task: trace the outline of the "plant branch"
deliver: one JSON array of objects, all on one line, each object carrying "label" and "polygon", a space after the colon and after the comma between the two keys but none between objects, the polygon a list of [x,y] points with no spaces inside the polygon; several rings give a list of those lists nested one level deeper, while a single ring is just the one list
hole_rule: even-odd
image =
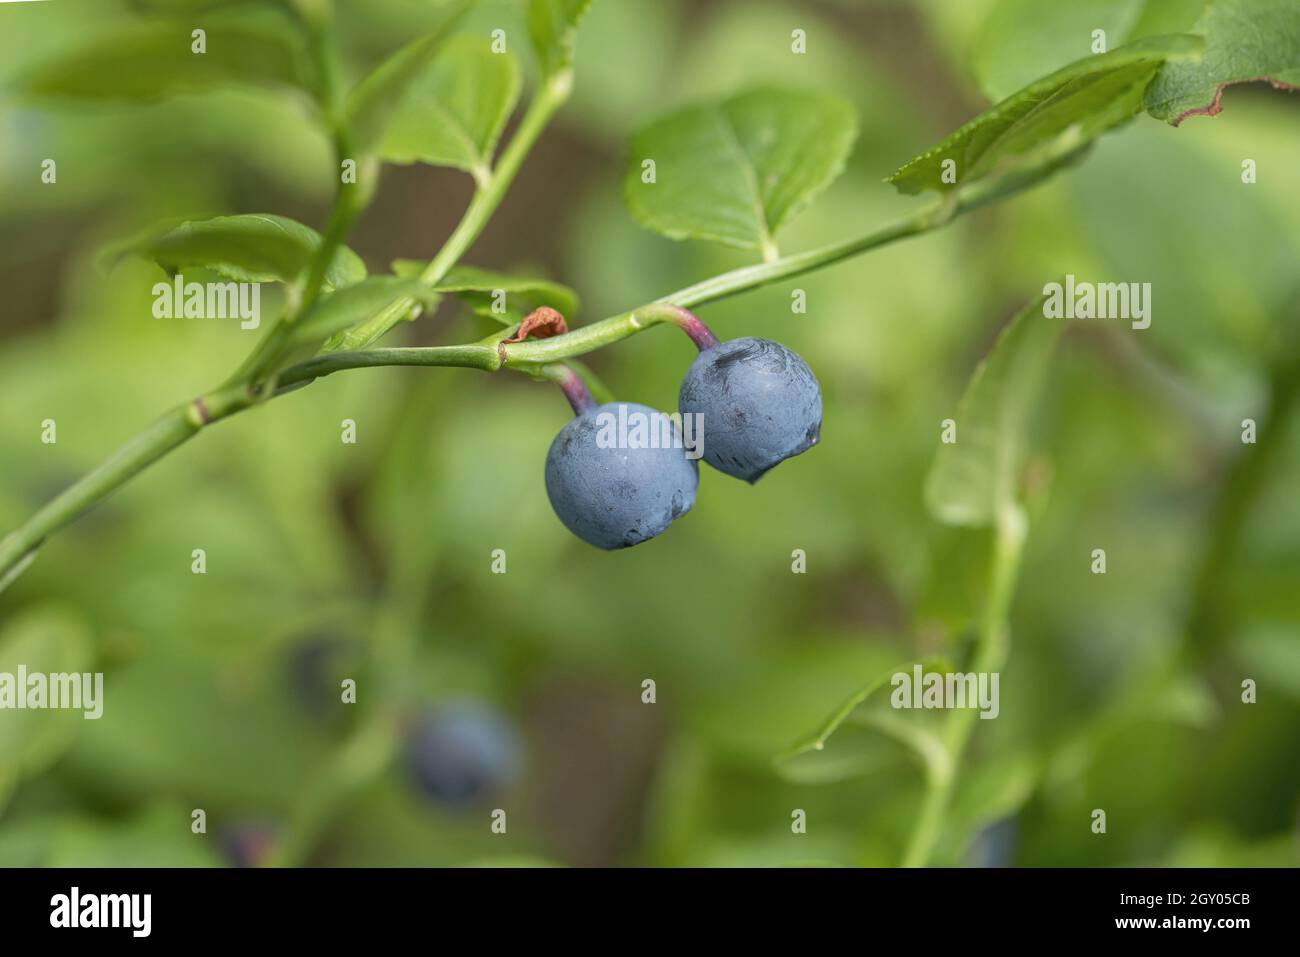
[{"label": "plant branch", "polygon": [[[375,366],[454,366],[492,371],[506,367],[536,375],[547,364],[570,360],[680,315],[667,306],[690,308],[829,266],[900,239],[921,234],[951,222],[961,211],[1014,194],[1017,190],[980,188],[975,192],[950,194],[939,202],[862,236],[769,262],[740,268],[669,294],[658,301],[548,339],[498,345],[505,332],[478,343],[435,347],[329,351],[279,372],[271,398],[338,371]],[[0,582],[13,578],[9,573],[55,531],[207,425],[250,407],[267,391],[234,381],[173,411],[49,503],[0,543]],[[424,272],[426,281],[451,265],[482,227],[548,119],[567,97],[567,86],[561,73],[538,95],[492,177],[492,196],[476,200],[447,246]],[[380,335],[414,304],[402,298],[365,325],[359,339]],[[1026,180],[1018,189],[1036,184]]]},{"label": "plant branch", "polygon": [[[344,114],[331,6],[324,6],[318,17],[302,17],[308,40],[308,48],[319,77],[317,103],[332,140],[336,186],[330,213],[320,243],[313,253],[300,294],[287,315],[276,321],[228,380],[227,384],[257,381],[276,366],[288,348],[292,327],[312,306],[323,291],[329,267],[373,194],[379,166],[371,159],[353,157],[352,140]],[[358,161],[367,168],[357,170],[355,181],[349,182],[343,178],[343,164],[349,160]]]},{"label": "plant branch", "polygon": [[[1027,529],[1024,513],[1018,505],[1007,502],[1000,511],[995,531],[990,582],[969,670],[978,674],[997,672],[1004,666],[1009,648],[1009,613]],[[944,762],[928,761],[922,806],[902,860],[904,867],[924,867],[928,862],[939,839],[964,751],[977,715],[972,708],[957,708],[947,712],[940,735],[948,760]]]},{"label": "plant branch", "polygon": [[560,336],[504,345],[505,367],[535,365],[572,358],[624,339],[653,325],[665,322],[679,324],[678,313],[664,306],[692,308],[826,267],[895,241],[930,231],[951,221],[959,208],[949,200],[920,209],[911,215],[859,237],[769,262],[743,267],[674,292],[653,303],[573,330]]},{"label": "plant branch", "polygon": [[232,386],[216,391],[172,410],[117,451],[109,458],[39,510],[19,528],[0,541],[0,578],[17,563],[36,550],[46,538],[133,477],[150,464],[178,447],[209,424],[252,404],[258,396],[245,386]]},{"label": "plant branch", "polygon": [[[482,177],[473,197],[460,222],[439,252],[424,269],[420,277],[428,285],[437,285],[476,240],[500,204],[531,149],[551,119],[567,100],[572,87],[571,74],[564,73],[550,79],[533,98],[518,128],[492,171]],[[329,352],[361,349],[378,339],[407,315],[416,303],[409,297],[401,297],[359,326],[337,337],[324,347]]]}]

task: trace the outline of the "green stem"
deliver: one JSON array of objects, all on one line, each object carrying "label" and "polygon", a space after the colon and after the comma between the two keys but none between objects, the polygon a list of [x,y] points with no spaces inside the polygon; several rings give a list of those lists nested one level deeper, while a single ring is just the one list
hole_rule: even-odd
[{"label": "green stem", "polygon": [[353,352],[328,353],[320,355],[288,368],[279,375],[277,381],[280,391],[289,391],[316,379],[343,370],[384,366],[435,366],[473,368],[485,371],[493,371],[500,367],[500,359],[496,347],[489,343],[472,343],[462,345],[371,349]]},{"label": "green stem", "polygon": [[[1009,611],[1018,575],[1020,559],[1027,530],[1025,517],[1019,506],[1009,503],[1001,509],[995,533],[990,583],[970,666],[975,674],[1000,672],[1005,663],[1009,647]],[[940,836],[962,758],[977,712],[969,707],[948,711],[940,735],[948,760],[927,762],[925,792],[917,821],[902,860],[904,867],[923,867],[928,863]]]},{"label": "green stem", "polygon": [[653,325],[665,322],[679,324],[678,313],[667,306],[692,308],[826,267],[895,241],[929,231],[950,222],[958,208],[948,201],[921,209],[911,215],[862,236],[770,262],[743,267],[671,293],[658,301],[551,338],[525,341],[504,346],[505,367],[512,367],[544,364],[578,356],[629,337]]},{"label": "green stem", "polygon": [[[351,137],[344,113],[331,6],[325,5],[313,16],[302,19],[307,33],[309,52],[319,77],[317,103],[332,138],[336,184],[331,210],[320,243],[313,253],[301,292],[285,317],[274,323],[261,340],[230,377],[226,384],[258,381],[280,361],[288,347],[293,325],[311,308],[323,291],[329,269],[357,219],[373,194],[378,173],[376,162],[353,156]],[[358,169],[357,182],[345,182],[342,173],[343,163],[355,159],[365,169]]]},{"label": "green stem", "polygon": [[290,825],[283,842],[268,861],[269,867],[298,867],[304,865],[326,827],[368,784],[378,778],[390,764],[397,752],[398,720],[392,709],[385,705],[366,718],[316,773],[301,793],[289,818]]},{"label": "green stem", "polygon": [[242,385],[221,389],[172,410],[117,451],[113,455],[39,510],[19,528],[0,541],[0,578],[16,564],[40,546],[46,538],[133,477],[150,464],[178,447],[208,425],[252,404],[256,398],[256,394]]},{"label": "green stem", "polygon": [[[439,283],[476,240],[500,204],[531,149],[551,119],[567,100],[572,86],[571,74],[564,73],[550,79],[532,100],[517,130],[490,173],[483,176],[461,221],[438,253],[422,272],[421,279],[430,286]],[[403,296],[357,327],[337,337],[326,346],[326,351],[343,351],[361,349],[378,339],[408,314],[416,302]]]}]

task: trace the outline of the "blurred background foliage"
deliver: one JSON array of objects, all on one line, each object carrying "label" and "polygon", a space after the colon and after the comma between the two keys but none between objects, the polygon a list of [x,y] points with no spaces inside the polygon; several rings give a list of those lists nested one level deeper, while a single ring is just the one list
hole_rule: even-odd
[{"label": "blurred background foliage", "polygon": [[[0,713],[0,865],[246,864],[285,860],[327,865],[518,863],[685,865],[895,864],[914,820],[921,778],[912,763],[891,760],[834,785],[783,777],[773,760],[848,697],[901,662],[957,648],[982,597],[984,536],[940,528],[923,510],[920,487],[944,420],[1000,325],[1057,274],[1153,283],[1154,323],[1145,333],[1101,322],[1072,331],[1057,353],[1035,426],[1033,526],[1014,608],[1000,719],[978,724],[938,860],[981,865],[1297,864],[1300,775],[1300,508],[1300,427],[1269,408],[1295,364],[1300,223],[1300,98],[1249,85],[1228,90],[1222,115],[1173,128],[1144,116],[1101,142],[1083,165],[1034,192],[927,236],[702,310],[719,335],[776,337],[809,360],[826,393],[823,443],[751,488],[704,468],[696,510],[663,538],[624,553],[599,553],[570,536],[550,512],[541,479],[546,447],[570,414],[557,390],[516,377],[443,368],[342,373],[212,429],[52,539],[0,601],[0,665],[106,671],[106,712],[98,722],[47,713]],[[544,273],[579,290],[583,324],[751,260],[743,251],[665,240],[636,226],[621,201],[625,143],[632,130],[675,107],[763,83],[834,91],[856,104],[862,129],[848,172],[781,237],[787,253],[858,233],[913,208],[881,179],[1020,82],[1086,54],[1087,31],[1070,50],[1047,1],[597,0],[581,31],[575,96],[544,137],[466,263]],[[160,217],[270,211],[321,226],[334,176],[328,143],[294,94],[236,88],[142,105],[0,101],[0,528],[10,528],[165,409],[219,381],[254,343],[235,323],[153,319],[149,289],[163,274],[138,260],[97,272],[95,252]],[[390,166],[350,242],[376,273],[397,258],[430,258],[458,219],[473,183],[456,170]],[[182,2],[61,0],[0,11],[0,84],[54,55]],[[420,714],[464,707],[494,716],[474,747],[498,748],[479,801],[448,801],[421,788],[400,755]],[[619,397],[671,409],[692,350],[685,338],[655,330],[589,357]],[[341,0],[338,8],[350,80],[434,23],[438,5],[414,0]],[[484,322],[450,302],[389,338],[417,344],[481,336]],[[524,37],[519,4],[483,0],[459,29]],[[1240,421],[1259,418],[1273,457],[1243,484]],[[1113,44],[1141,23],[1141,3],[1095,3]],[[489,833],[489,811],[508,810],[509,836]],[[344,677],[358,679],[358,704],[337,703]],[[58,158],[58,185],[39,183],[43,158]],[[1239,702],[1244,677],[1259,681],[1259,704]],[[1090,574],[1091,549],[1106,548],[1108,574]],[[791,288],[807,290],[808,314],[790,313]],[[190,809],[207,810],[208,834],[191,834]],[[793,28],[807,31],[808,54],[789,53]],[[807,810],[808,834],[791,834],[792,809]],[[357,445],[339,442],[342,419],[357,421]],[[57,420],[57,445],[40,444],[43,419]],[[1240,183],[1242,159],[1257,161],[1258,184]],[[207,574],[190,574],[193,548],[206,549]],[[1096,807],[1109,814],[1104,838],[1088,827]],[[490,573],[492,550],[505,549],[508,574]],[[794,548],[807,551],[807,574],[790,573]],[[643,679],[657,681],[657,704],[641,703]]]}]

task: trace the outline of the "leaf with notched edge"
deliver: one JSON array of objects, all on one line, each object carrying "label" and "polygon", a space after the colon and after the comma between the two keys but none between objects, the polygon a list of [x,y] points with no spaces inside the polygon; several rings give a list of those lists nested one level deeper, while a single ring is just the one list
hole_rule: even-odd
[{"label": "leaf with notched edge", "polygon": [[[774,255],[776,231],[840,175],[857,136],[857,119],[851,104],[837,96],[801,91],[758,89],[712,104],[692,106],[654,121],[634,135],[624,192],[631,212],[641,224],[672,239],[707,239]],[[646,159],[655,161],[654,183],[642,181],[642,164]]]},{"label": "leaf with notched edge", "polygon": [[1177,125],[1188,116],[1218,114],[1222,90],[1230,84],[1267,81],[1279,89],[1300,90],[1300,3],[1295,0],[1213,0],[1195,29],[1206,37],[1205,53],[1199,60],[1166,63],[1146,92],[1146,110],[1151,116]]},{"label": "leaf with notched edge", "polygon": [[469,7],[467,0],[463,0],[445,14],[436,29],[395,52],[359,81],[348,94],[345,111],[345,122],[352,139],[352,148],[364,154],[374,149],[384,137],[391,119],[398,110],[411,88],[424,74],[433,62],[446,41],[449,29]]},{"label": "leaf with notched edge", "polygon": [[482,177],[490,168],[498,138],[518,98],[521,82],[518,64],[512,55],[492,53],[487,37],[461,36],[450,41],[428,70],[413,82],[393,112],[376,150],[383,159],[398,163],[422,162],[459,168]]},{"label": "leaf with notched edge", "polygon": [[530,0],[527,13],[528,28],[543,75],[550,77],[572,67],[575,51],[577,26],[590,7],[593,0]]},{"label": "leaf with notched edge", "polygon": [[[1019,91],[971,121],[936,146],[905,164],[886,180],[903,192],[913,194],[928,190],[946,192],[1001,171],[1041,152],[1051,142],[1067,134],[1077,149],[1109,130],[1127,121],[1142,109],[1144,92],[1161,65],[1171,57],[1185,55],[1201,49],[1201,38],[1189,35],[1170,35],[1142,40],[1114,50],[1082,59]],[[954,182],[944,182],[944,163],[948,160],[956,162]]]}]

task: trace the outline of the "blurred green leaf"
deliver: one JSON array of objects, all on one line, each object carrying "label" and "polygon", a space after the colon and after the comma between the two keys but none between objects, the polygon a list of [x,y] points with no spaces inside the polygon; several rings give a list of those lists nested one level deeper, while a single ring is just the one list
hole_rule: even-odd
[{"label": "blurred green leaf", "polygon": [[204,23],[206,52],[192,52],[194,23],[154,23],[123,34],[102,37],[82,48],[38,66],[18,84],[22,91],[32,96],[88,100],[150,100],[229,87],[235,85],[313,87],[314,82],[300,38],[285,26],[265,17],[255,21]]},{"label": "blurred green leaf", "polygon": [[419,162],[454,167],[471,172],[480,180],[489,173],[498,138],[518,99],[521,83],[519,64],[512,55],[491,52],[488,38],[464,35],[449,42],[428,71],[417,77],[393,112],[376,151],[383,159],[404,164]]},{"label": "blurred green leaf", "polygon": [[193,13],[222,8],[228,8],[240,6],[261,6],[272,7],[283,4],[285,0],[133,0],[134,5],[149,12],[168,13]]},{"label": "blurred green leaf", "polygon": [[435,30],[397,51],[377,66],[352,89],[345,105],[345,123],[351,135],[353,148],[364,154],[374,150],[383,138],[388,125],[401,106],[403,100],[442,48],[449,29],[470,6],[472,2],[461,2],[453,5]]},{"label": "blurred green leaf", "polygon": [[1105,30],[1107,50],[1134,38],[1128,33],[1144,9],[1145,0],[1072,0],[1068,3],[1033,0],[999,0],[988,15],[972,52],[972,68],[982,90],[994,101],[1004,100],[1018,90],[1051,72],[1092,54],[1094,30]]},{"label": "blurred green leaf", "polygon": [[368,318],[398,298],[409,297],[429,307],[438,301],[439,295],[418,279],[379,275],[372,276],[323,296],[316,300],[305,315],[295,324],[291,339],[294,345],[319,344],[334,334],[347,329]]},{"label": "blurred green leaf", "polygon": [[1048,318],[1042,312],[1047,295],[1038,298],[1007,325],[973,375],[953,417],[956,424],[956,442],[942,443],[925,482],[925,497],[928,509],[939,521],[954,525],[982,526],[993,523],[1004,507],[1016,502],[1016,490],[1026,446],[1028,424],[1052,348],[1067,320]]},{"label": "blurred green leaf", "polygon": [[[38,609],[12,618],[0,633],[0,672],[18,682],[20,665],[27,675],[81,674],[90,670],[93,658],[90,637],[83,623],[65,613],[50,609]],[[0,807],[11,788],[26,777],[41,772],[55,762],[71,744],[80,730],[89,723],[82,709],[18,709],[0,709]]]},{"label": "blurred green leaf", "polygon": [[1195,29],[1207,38],[1203,56],[1194,61],[1167,63],[1160,71],[1146,93],[1146,109],[1153,116],[1176,125],[1189,114],[1213,115],[1219,112],[1219,98],[1223,87],[1233,83],[1267,80],[1277,87],[1300,88],[1300,5],[1293,0],[1213,0]]},{"label": "blurred green leaf", "polygon": [[[520,277],[470,266],[460,266],[452,269],[434,288],[437,292],[454,294],[466,301],[476,313],[509,325],[516,321],[516,317],[540,306],[549,306],[571,321],[577,311],[579,302],[576,293],[567,286],[540,278]],[[393,272],[400,277],[417,277],[425,267],[424,263],[411,260],[399,260],[392,264]],[[493,309],[493,300],[497,290],[506,293],[507,310],[504,314]]]},{"label": "blurred green leaf", "polygon": [[894,708],[891,703],[893,678],[903,672],[912,680],[915,666],[920,666],[922,675],[951,672],[954,668],[949,660],[938,658],[917,662],[909,662],[890,669],[851,697],[830,715],[820,728],[798,743],[778,759],[777,768],[785,778],[802,783],[833,783],[876,772],[910,757],[923,765],[946,759],[946,750],[936,731],[936,719],[932,711]]},{"label": "blurred green leaf", "polygon": [[[105,257],[109,262],[128,254],[136,254],[154,260],[172,276],[188,268],[204,268],[232,280],[246,282],[295,281],[303,276],[320,241],[319,233],[297,221],[273,214],[242,214],[185,222],[151,238],[121,244],[106,252]],[[326,284],[333,288],[340,288],[362,280],[366,274],[364,263],[350,248],[343,246],[338,249],[326,274]]]},{"label": "blurred green leaf", "polygon": [[98,788],[125,801],[166,790],[204,794],[210,815],[217,806],[238,804],[280,808],[293,801],[322,753],[321,741],[301,724],[298,701],[267,692],[274,677],[237,661],[221,664],[181,646],[157,644],[147,654],[109,676],[109,702],[100,720],[84,722],[91,727],[80,735],[66,762],[72,774],[95,781]]},{"label": "blurred green leaf", "polygon": [[215,867],[224,864],[216,848],[216,836],[212,827],[207,834],[192,834],[190,809],[171,802],[148,809],[124,821],[105,822],[83,819],[62,820],[49,836],[47,851],[40,866],[122,868],[145,867]]},{"label": "blurred green leaf", "polygon": [[1038,762],[1025,752],[1009,755],[996,755],[963,771],[959,788],[955,790],[950,816],[952,821],[960,825],[960,831],[971,832],[1017,813],[1031,796],[1038,782],[1041,770]]},{"label": "blurred green leaf", "polygon": [[[643,225],[673,239],[709,239],[774,255],[776,231],[841,174],[858,132],[853,106],[838,96],[761,88],[714,104],[690,107],[652,122],[633,137],[624,192],[633,215]],[[643,162],[654,161],[654,182],[643,182]]]},{"label": "blurred green leaf", "polygon": [[1205,9],[1206,0],[1146,0],[1138,19],[1124,39],[1128,42],[1145,37],[1177,33],[1196,32],[1192,28]]},{"label": "blurred green leaf", "polygon": [[[1144,91],[1166,59],[1200,50],[1201,39],[1187,34],[1145,39],[1107,53],[1086,57],[1028,86],[972,120],[931,149],[909,161],[886,180],[904,193],[913,194],[928,190],[946,192],[1022,163],[1064,138],[1075,149],[1128,120],[1142,109]],[[945,183],[944,163],[953,160],[956,168]]]},{"label": "blurred green leaf", "polygon": [[1296,700],[1300,700],[1300,655],[1294,630],[1288,627],[1273,625],[1257,625],[1240,637],[1233,651],[1234,658],[1242,669],[1242,678],[1250,677],[1256,681],[1261,697],[1276,690]]},{"label": "blurred green leaf", "polygon": [[575,53],[577,26],[590,7],[593,0],[529,0],[527,15],[529,31],[542,73],[546,77],[553,76],[572,67]]}]

